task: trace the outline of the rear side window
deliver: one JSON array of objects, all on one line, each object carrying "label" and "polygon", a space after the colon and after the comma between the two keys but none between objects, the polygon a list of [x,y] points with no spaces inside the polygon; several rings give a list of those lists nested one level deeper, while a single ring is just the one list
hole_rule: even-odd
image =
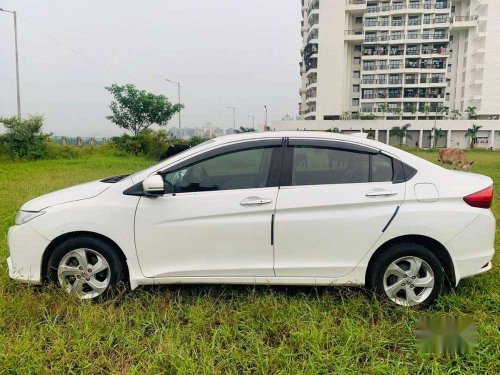
[{"label": "rear side window", "polygon": [[303,146],[295,146],[293,151],[292,174],[292,186],[331,184],[365,183],[370,181],[370,155],[368,154],[350,151],[317,147]]},{"label": "rear side window", "polygon": [[382,154],[371,155],[371,182],[385,182],[392,181],[394,173],[393,170],[393,163],[391,158]]}]

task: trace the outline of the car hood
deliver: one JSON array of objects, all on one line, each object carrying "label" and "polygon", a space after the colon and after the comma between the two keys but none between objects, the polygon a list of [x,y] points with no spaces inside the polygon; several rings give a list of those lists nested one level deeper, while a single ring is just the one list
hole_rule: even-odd
[{"label": "car hood", "polygon": [[25,203],[20,209],[24,211],[39,211],[49,207],[65,203],[82,200],[93,198],[102,193],[109,188],[111,184],[98,181],[95,181],[83,184],[56,191],[36,198]]}]

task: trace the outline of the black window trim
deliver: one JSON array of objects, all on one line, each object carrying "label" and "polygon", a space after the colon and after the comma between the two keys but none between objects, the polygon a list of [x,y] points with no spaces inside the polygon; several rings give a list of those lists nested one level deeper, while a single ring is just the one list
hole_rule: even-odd
[{"label": "black window trim", "polygon": [[[185,168],[197,163],[230,153],[259,148],[273,148],[266,187],[279,187],[279,182],[281,178],[284,138],[271,138],[267,139],[252,140],[234,143],[215,148],[186,159],[157,172],[157,174],[164,176],[165,174]],[[123,191],[123,195],[144,196],[142,181]],[[187,194],[189,193],[168,193],[170,195]]]},{"label": "black window trim", "polygon": [[[381,154],[390,158],[393,166],[393,176],[392,183],[394,184],[407,182],[417,174],[417,170],[391,155],[387,154],[383,150],[351,142],[333,140],[317,139],[306,139],[294,138],[294,139],[284,138],[283,163],[283,168],[280,181],[280,187],[294,186],[292,183],[293,161],[293,148],[296,146],[308,146],[312,148],[322,148],[347,151],[351,152],[369,154],[369,183],[378,183],[372,181],[372,156]],[[315,186],[313,185],[302,185],[305,186]]]}]

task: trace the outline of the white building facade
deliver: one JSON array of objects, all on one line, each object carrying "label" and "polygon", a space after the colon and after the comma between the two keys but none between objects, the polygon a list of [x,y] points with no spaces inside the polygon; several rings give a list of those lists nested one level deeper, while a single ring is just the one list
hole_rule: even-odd
[{"label": "white building facade", "polygon": [[411,119],[446,118],[460,114],[464,117],[467,107],[476,107],[480,119],[500,119],[500,1],[486,0],[302,0],[303,19],[302,24],[303,45],[301,66],[300,115],[303,120],[336,120],[341,118],[361,116],[373,116],[377,119]]}]

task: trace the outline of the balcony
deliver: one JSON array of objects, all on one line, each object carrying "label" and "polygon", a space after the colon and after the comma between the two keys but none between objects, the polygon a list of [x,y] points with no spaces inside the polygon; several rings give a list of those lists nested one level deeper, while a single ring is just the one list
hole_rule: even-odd
[{"label": "balcony", "polygon": [[455,17],[451,17],[450,24],[451,22],[451,29],[456,30],[464,30],[470,28],[476,27],[480,18],[477,16],[453,16]]},{"label": "balcony", "polygon": [[367,7],[366,0],[346,0],[346,12],[348,12],[354,14],[358,14],[360,15],[364,13]]},{"label": "balcony", "polygon": [[365,38],[364,30],[360,29],[358,30],[345,30],[345,35],[344,39],[349,42],[363,42]]}]

